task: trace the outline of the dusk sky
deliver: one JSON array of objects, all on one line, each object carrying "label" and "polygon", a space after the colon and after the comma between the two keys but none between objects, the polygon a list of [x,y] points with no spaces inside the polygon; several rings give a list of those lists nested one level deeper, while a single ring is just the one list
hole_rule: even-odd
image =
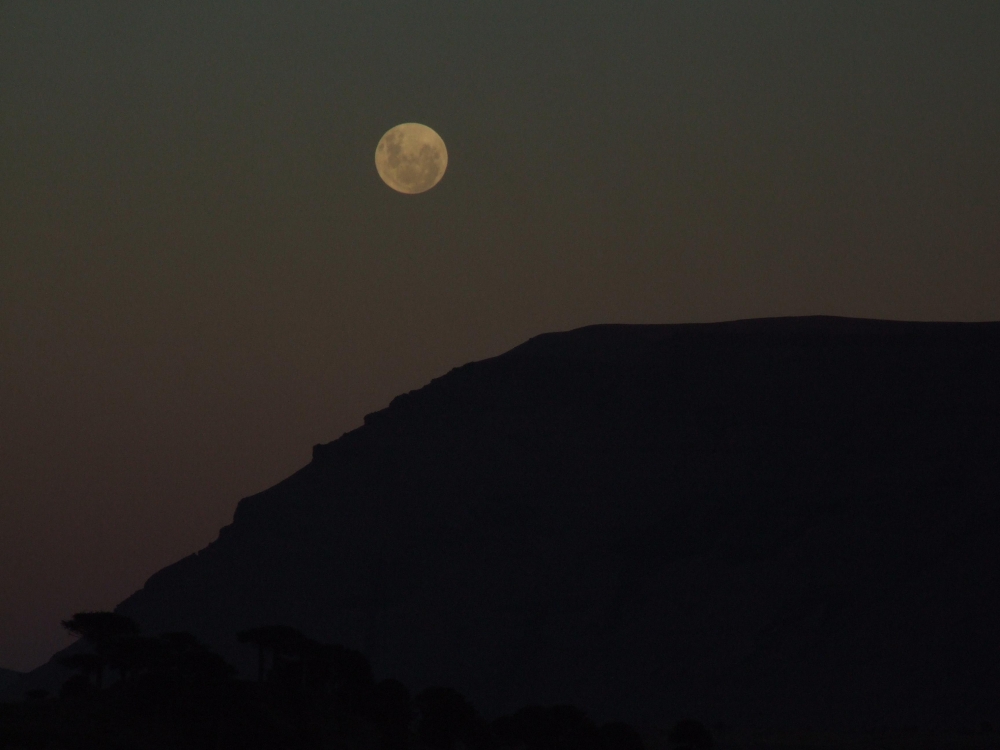
[{"label": "dusk sky", "polygon": [[[994,0],[297,0],[103,1],[84,3],[0,0],[0,667],[32,669],[70,641],[58,623],[78,610],[110,609],[161,568],[214,540],[240,498],[267,488],[308,462],[313,444],[335,439],[391,400],[464,363],[499,354],[536,334],[598,323],[678,323],[813,314],[916,320],[1000,320],[1000,4]],[[395,193],[378,178],[374,150],[385,130],[404,122],[425,123],[447,142],[449,166],[440,184],[420,196]]]}]

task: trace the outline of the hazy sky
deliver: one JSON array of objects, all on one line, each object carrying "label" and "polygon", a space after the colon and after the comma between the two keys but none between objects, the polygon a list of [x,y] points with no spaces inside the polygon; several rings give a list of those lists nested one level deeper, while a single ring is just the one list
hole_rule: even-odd
[{"label": "hazy sky", "polygon": [[[307,463],[313,443],[333,440],[394,397],[460,364],[500,353],[535,334],[603,322],[690,322],[779,315],[824,314],[923,320],[1000,320],[1000,4],[994,0],[196,0],[61,2],[0,0],[0,667],[31,668],[68,642],[57,622],[77,610],[111,608],[159,568],[209,543],[242,497],[265,488]],[[390,126],[423,121],[445,138],[451,159],[443,182],[423,196],[400,196],[380,182],[372,161],[378,139]]]}]

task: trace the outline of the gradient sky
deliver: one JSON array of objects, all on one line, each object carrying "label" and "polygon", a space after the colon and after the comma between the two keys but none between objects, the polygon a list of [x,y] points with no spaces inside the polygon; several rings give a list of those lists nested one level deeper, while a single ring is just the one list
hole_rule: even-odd
[{"label": "gradient sky", "polygon": [[[825,314],[919,320],[1000,320],[1000,4],[993,0],[196,0],[68,3],[0,0],[0,667],[31,669],[69,642],[57,623],[77,610],[111,608],[160,568],[211,542],[240,498],[272,485],[309,461],[312,444],[334,439],[393,398],[465,362],[498,354],[539,333],[604,322],[678,323],[780,315]],[[380,183],[372,158],[384,130],[406,120],[422,122],[439,131],[449,147],[449,170],[437,188],[421,196],[401,196]]]}]

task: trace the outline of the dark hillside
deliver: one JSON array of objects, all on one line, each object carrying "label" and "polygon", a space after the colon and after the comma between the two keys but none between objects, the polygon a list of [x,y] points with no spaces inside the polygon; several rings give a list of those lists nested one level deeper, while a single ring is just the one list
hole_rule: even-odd
[{"label": "dark hillside", "polygon": [[436,683],[456,687],[490,718],[530,703],[579,705],[597,718],[664,726],[682,714],[744,726],[798,726],[863,730],[880,727],[975,727],[1000,718],[1000,324],[904,323],[828,318],[792,318],[678,326],[598,326],[535,338],[500,357],[464,365],[366,418],[364,426],[314,450],[314,461],[287,480],[240,503],[232,522],[208,548],[156,574],[118,609],[152,631],[191,630],[234,661],[249,658],[232,637],[238,630],[278,621],[366,652],[379,675],[393,675],[417,690]]}]

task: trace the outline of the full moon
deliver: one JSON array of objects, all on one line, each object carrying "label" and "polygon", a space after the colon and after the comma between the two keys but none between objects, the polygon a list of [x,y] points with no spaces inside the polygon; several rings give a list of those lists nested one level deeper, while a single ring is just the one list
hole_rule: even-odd
[{"label": "full moon", "polygon": [[404,123],[394,127],[384,134],[378,144],[375,154],[376,167],[381,178],[390,187],[399,192],[407,194],[418,194],[431,189],[442,179],[447,166],[448,156],[444,141],[432,128],[416,123]]}]

